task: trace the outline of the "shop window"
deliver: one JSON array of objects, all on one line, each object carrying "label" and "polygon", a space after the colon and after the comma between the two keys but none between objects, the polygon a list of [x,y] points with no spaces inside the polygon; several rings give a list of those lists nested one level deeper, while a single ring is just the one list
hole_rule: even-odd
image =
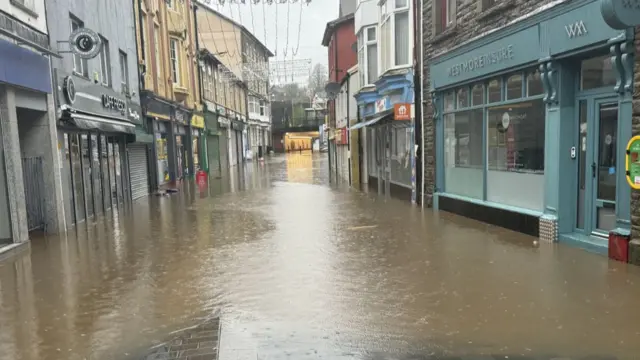
[{"label": "shop window", "polygon": [[[545,105],[541,98],[514,104],[492,107],[487,110],[487,159],[488,163],[487,186],[487,200],[495,202],[535,210],[542,210],[544,194],[544,158],[545,136]],[[523,192],[524,187],[527,191]]]},{"label": "shop window", "polygon": [[508,100],[517,99],[522,97],[523,81],[523,77],[520,73],[509,77],[507,80],[506,99]]},{"label": "shop window", "polygon": [[455,106],[454,101],[454,93],[452,92],[448,92],[450,93],[445,94],[444,99],[444,111],[449,111],[454,110]]},{"label": "shop window", "polygon": [[472,91],[472,106],[475,106],[484,104],[484,85],[480,84],[477,84],[473,86]]},{"label": "shop window", "polygon": [[444,150],[445,162],[444,166],[445,172],[445,191],[449,193],[483,199],[483,169],[484,165],[483,156],[483,110],[479,109],[448,114],[444,115]]},{"label": "shop window", "polygon": [[464,87],[460,89],[459,89],[457,93],[457,107],[458,109],[467,107],[469,106],[468,89],[469,88]]},{"label": "shop window", "polygon": [[493,80],[489,82],[488,87],[488,101],[489,103],[500,102],[502,99],[501,94],[501,90],[500,81],[498,80]]},{"label": "shop window", "polygon": [[604,87],[614,86],[616,83],[616,76],[610,56],[606,55],[581,61],[581,77],[580,90],[586,90]]},{"label": "shop window", "polygon": [[534,96],[543,94],[543,88],[540,71],[536,70],[537,71],[531,72],[527,75],[527,96]]}]

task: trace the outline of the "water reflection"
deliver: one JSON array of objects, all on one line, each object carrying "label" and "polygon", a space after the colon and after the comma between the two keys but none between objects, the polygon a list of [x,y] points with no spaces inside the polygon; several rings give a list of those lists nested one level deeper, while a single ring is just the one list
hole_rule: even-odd
[{"label": "water reflection", "polygon": [[66,236],[34,239],[30,251],[0,263],[0,359],[136,359],[152,345],[165,341],[171,332],[200,323],[220,314],[222,325],[220,359],[233,359],[247,354],[266,359],[296,358],[374,359],[388,353],[403,359],[413,354],[498,354],[523,355],[557,354],[572,356],[603,354],[635,359],[638,349],[640,314],[633,310],[640,295],[640,270],[570,247],[534,243],[532,238],[451,215],[420,211],[401,201],[327,186],[328,165],[324,154],[291,154],[264,162],[244,165],[210,182],[204,192],[193,184],[186,184],[180,195],[153,197],[69,232]]}]

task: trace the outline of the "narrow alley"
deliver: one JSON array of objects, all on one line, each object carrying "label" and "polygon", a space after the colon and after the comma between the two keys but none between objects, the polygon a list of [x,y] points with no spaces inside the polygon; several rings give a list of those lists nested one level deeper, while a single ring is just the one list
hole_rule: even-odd
[{"label": "narrow alley", "polygon": [[30,360],[41,359],[146,359],[151,347],[172,338],[170,333],[215,319],[220,325],[219,359],[426,359],[430,356],[499,356],[514,358],[636,359],[640,345],[640,313],[634,309],[640,296],[640,269],[571,247],[556,244],[538,243],[537,239],[442,212],[422,211],[405,201],[386,199],[329,183],[327,155],[307,152],[275,156],[260,164],[247,164],[242,171],[232,168],[231,175],[212,180],[204,193],[188,183],[178,195],[152,197],[134,203],[130,208],[90,224],[81,224],[63,237],[33,238],[29,249],[0,262],[0,359]]}]

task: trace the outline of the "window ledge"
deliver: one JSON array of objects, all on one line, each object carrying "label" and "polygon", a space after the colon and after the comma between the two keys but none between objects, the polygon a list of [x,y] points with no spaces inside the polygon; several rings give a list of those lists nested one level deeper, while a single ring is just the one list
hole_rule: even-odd
[{"label": "window ledge", "polygon": [[479,20],[485,20],[493,17],[493,16],[503,12],[515,6],[515,0],[505,0],[503,2],[483,11],[477,18]]},{"label": "window ledge", "polygon": [[443,41],[453,36],[458,32],[457,25],[453,25],[453,26],[446,29],[442,32],[437,35],[431,40],[432,44],[435,44]]},{"label": "window ledge", "polygon": [[10,0],[10,2],[14,7],[18,8],[28,14],[33,17],[38,18],[38,13],[34,11],[34,10],[15,0]]}]

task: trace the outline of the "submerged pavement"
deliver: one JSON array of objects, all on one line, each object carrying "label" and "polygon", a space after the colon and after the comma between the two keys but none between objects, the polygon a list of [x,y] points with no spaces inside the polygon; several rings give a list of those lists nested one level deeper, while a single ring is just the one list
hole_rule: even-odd
[{"label": "submerged pavement", "polygon": [[[204,194],[189,184],[179,195],[153,197],[136,203],[130,208],[72,230],[65,236],[33,239],[30,250],[0,262],[0,359],[144,359],[154,355],[156,359],[182,358],[193,359],[438,359],[637,359],[640,352],[640,268],[612,261],[586,251],[557,244],[540,244],[533,238],[449,214],[419,210],[408,203],[329,184],[326,155],[305,153],[274,157],[263,164],[252,164],[212,181]],[[170,346],[188,344],[193,327],[218,323],[220,336],[212,336],[171,355]],[[196,349],[215,350],[215,355],[185,351]]]}]

